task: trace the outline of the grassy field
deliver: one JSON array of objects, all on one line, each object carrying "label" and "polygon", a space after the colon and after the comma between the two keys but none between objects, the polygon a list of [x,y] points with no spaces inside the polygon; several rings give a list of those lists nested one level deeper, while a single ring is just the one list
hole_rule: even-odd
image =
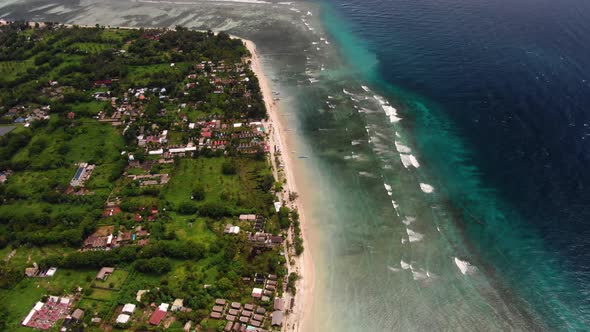
[{"label": "grassy field", "polygon": [[87,42],[85,43],[75,43],[69,46],[68,49],[71,50],[77,50],[88,53],[89,54],[96,54],[106,50],[111,50],[113,49],[113,45],[101,43],[91,43]]},{"label": "grassy field", "polygon": [[113,274],[112,274],[105,280],[96,280],[93,282],[93,286],[98,287],[105,288],[120,289],[126,280],[129,274],[127,271],[120,269],[116,269]]},{"label": "grassy field", "polygon": [[13,80],[21,74],[26,72],[30,68],[34,68],[34,63],[32,58],[24,61],[4,61],[0,62],[0,74],[4,80],[8,81]]},{"label": "grassy field", "polygon": [[[0,250],[0,258],[4,263],[4,259],[11,253],[13,254],[9,261],[5,263],[23,270],[27,267],[31,267],[34,262],[37,262],[48,255],[65,255],[74,252],[76,249],[54,245],[53,246],[37,247],[30,247],[22,246],[13,250],[13,248],[9,246]],[[24,213],[28,210],[20,206],[0,206],[0,214],[8,209],[12,209]]]},{"label": "grassy field", "polygon": [[169,214],[173,220],[166,225],[168,231],[174,231],[178,239],[185,240],[190,240],[208,245],[214,241],[217,236],[207,227],[205,218],[189,216],[184,216],[173,212]]},{"label": "grassy field", "polygon": [[194,189],[199,188],[204,188],[205,192],[205,198],[202,203],[209,202],[232,202],[235,204],[241,193],[245,194],[243,185],[246,184],[243,178],[238,175],[222,175],[222,164],[226,159],[223,157],[211,158],[187,159],[181,160],[164,192],[164,196],[166,200],[176,205],[189,200]]}]

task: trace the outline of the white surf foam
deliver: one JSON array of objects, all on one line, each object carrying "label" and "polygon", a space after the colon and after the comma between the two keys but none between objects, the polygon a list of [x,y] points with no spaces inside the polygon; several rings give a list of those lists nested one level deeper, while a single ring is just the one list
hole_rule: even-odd
[{"label": "white surf foam", "polygon": [[416,168],[419,168],[420,166],[419,162],[418,161],[414,155],[410,155],[411,164]]},{"label": "white surf foam", "polygon": [[454,257],[454,261],[457,266],[463,275],[470,275],[476,272],[477,272],[477,268],[469,263],[469,262],[462,260],[456,257]]},{"label": "white surf foam", "polygon": [[[395,141],[395,145],[398,152],[403,153],[411,153],[412,149],[407,146],[397,141]],[[397,131],[396,134],[397,136]]]},{"label": "white surf foam", "polygon": [[386,114],[388,116],[391,123],[396,123],[402,120],[403,119],[397,116],[397,111],[394,107],[387,105],[382,105],[382,107]]},{"label": "white surf foam", "polygon": [[387,266],[388,270],[392,272],[397,272],[402,271],[398,268],[396,268],[391,266]]},{"label": "white surf foam", "polygon": [[343,89],[343,93],[347,95],[353,95],[353,94],[349,92],[345,89]]},{"label": "white surf foam", "polygon": [[398,209],[399,205],[393,200],[392,199],[392,204],[395,210],[397,215],[399,216],[399,212]]},{"label": "white surf foam", "polygon": [[367,86],[362,85],[361,88],[367,92],[371,91],[370,90]]},{"label": "white surf foam", "polygon": [[358,172],[359,176],[362,176],[371,178],[375,178],[377,177],[373,174],[369,172],[364,171],[360,171]]},{"label": "white surf foam", "polygon": [[401,153],[400,154],[400,158],[402,163],[405,168],[407,168],[412,165],[411,158],[410,160],[410,155],[405,154]]},{"label": "white surf foam", "polygon": [[392,187],[388,184],[384,183],[384,186],[389,196],[393,195],[392,194]]},{"label": "white surf foam", "polygon": [[410,216],[406,216],[402,221],[405,225],[409,225],[415,221],[417,219],[414,217]]},{"label": "white surf foam", "polygon": [[411,268],[411,265],[407,263],[402,260],[400,260],[400,265],[403,270],[407,270]]},{"label": "white surf foam", "polygon": [[431,185],[424,183],[420,183],[420,187],[423,192],[426,193],[432,193],[434,191],[434,187],[431,186]]},{"label": "white surf foam", "polygon": [[373,98],[377,100],[380,105],[384,105],[387,104],[387,101],[382,97],[378,95],[373,95]]},{"label": "white surf foam", "polygon": [[408,235],[410,243],[411,242],[416,242],[421,241],[424,237],[424,235],[420,233],[414,231],[408,228],[406,228],[406,231]]},{"label": "white surf foam", "polygon": [[427,273],[420,269],[421,270],[416,270],[412,269],[412,273],[413,277],[414,280],[419,281],[427,279],[428,277]]}]

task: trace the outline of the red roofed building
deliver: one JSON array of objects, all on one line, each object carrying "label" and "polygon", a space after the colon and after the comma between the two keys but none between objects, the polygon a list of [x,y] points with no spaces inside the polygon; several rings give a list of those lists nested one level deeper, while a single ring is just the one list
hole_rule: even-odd
[{"label": "red roofed building", "polygon": [[210,138],[212,136],[212,132],[208,129],[210,128],[203,128],[201,131],[201,136],[203,137]]},{"label": "red roofed building", "polygon": [[108,79],[104,80],[98,80],[94,82],[94,86],[97,87],[104,86],[104,87],[113,85],[112,84],[112,80]]},{"label": "red roofed building", "polygon": [[157,309],[151,316],[149,320],[149,324],[156,326],[159,325],[163,318],[164,319],[166,315],[166,312],[159,309]]}]

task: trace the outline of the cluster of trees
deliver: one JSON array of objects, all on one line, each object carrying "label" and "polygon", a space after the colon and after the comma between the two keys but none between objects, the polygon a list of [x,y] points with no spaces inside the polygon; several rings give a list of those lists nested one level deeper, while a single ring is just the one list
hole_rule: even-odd
[{"label": "cluster of trees", "polygon": [[42,211],[15,209],[13,210],[3,209],[0,215],[0,245],[3,247],[9,244],[17,246],[26,244],[40,246],[51,244],[60,244],[71,247],[78,247],[81,245],[83,238],[91,233],[95,227],[99,214],[86,214],[70,211],[66,211],[59,213],[52,213],[49,206]]},{"label": "cluster of trees", "polygon": [[12,132],[0,137],[0,169],[9,168],[10,164],[10,160],[14,154],[24,147],[28,145],[32,137],[32,134],[30,130],[24,130],[26,131]]},{"label": "cluster of trees", "polygon": [[160,257],[152,257],[154,258],[141,259],[135,260],[134,267],[137,271],[145,273],[149,273],[162,274],[166,273],[170,271],[172,267],[170,260],[168,258]]},{"label": "cluster of trees", "polygon": [[294,234],[294,238],[295,254],[299,256],[301,254],[302,254],[304,249],[303,244],[303,240],[301,232],[300,224],[299,215],[297,210],[293,210],[292,212],[291,210],[291,216]]},{"label": "cluster of trees", "polygon": [[208,253],[208,249],[201,243],[190,241],[154,241],[144,247],[130,246],[121,247],[106,251],[89,251],[77,252],[64,256],[49,256],[39,264],[44,267],[55,266],[69,268],[94,268],[98,266],[113,266],[135,262],[141,260],[141,263],[150,263],[146,265],[140,264],[134,265],[139,271],[146,272],[163,273],[170,270],[167,266],[170,262],[164,259],[150,260],[154,258],[169,258],[198,260],[204,257]]}]

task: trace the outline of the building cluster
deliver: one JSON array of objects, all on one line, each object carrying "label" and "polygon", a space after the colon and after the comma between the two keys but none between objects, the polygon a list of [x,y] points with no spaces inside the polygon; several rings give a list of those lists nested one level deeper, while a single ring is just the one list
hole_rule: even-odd
[{"label": "building cluster", "polygon": [[57,267],[50,267],[46,269],[40,269],[37,263],[33,263],[32,267],[25,268],[25,276],[32,278],[35,277],[43,278],[46,277],[53,277],[57,271]]},{"label": "building cluster", "polygon": [[71,298],[65,297],[50,296],[45,302],[38,301],[21,323],[22,325],[36,329],[43,330],[50,330],[58,320],[67,318],[71,305]]},{"label": "building cluster", "polygon": [[105,232],[104,228],[100,228],[84,240],[82,250],[106,250],[127,245],[134,245],[143,246],[149,243],[149,239],[150,233],[142,228],[141,226],[137,226],[136,228],[130,231],[124,230],[120,230],[116,236],[113,232]]},{"label": "building cluster", "polygon": [[257,286],[253,288],[251,296],[255,299],[259,299],[261,302],[265,303],[270,302],[276,291],[278,286],[277,276],[270,274],[266,279],[263,274],[257,273],[254,276],[254,282]]},{"label": "building cluster", "polygon": [[211,319],[226,320],[224,331],[257,331],[261,332],[267,330],[261,329],[268,317],[267,311],[264,307],[251,304],[245,304],[243,305],[239,302],[232,302],[230,303],[224,299],[216,299],[215,303],[209,315]]},{"label": "building cluster", "polygon": [[11,174],[12,174],[12,171],[10,170],[6,170],[8,171],[0,171],[0,184],[2,184],[6,182]]},{"label": "building cluster", "polygon": [[20,105],[12,107],[5,112],[2,117],[7,120],[20,124],[24,124],[25,127],[29,127],[31,123],[37,121],[50,119],[50,105],[40,106],[42,107],[27,105],[28,106]]},{"label": "building cluster", "polygon": [[95,168],[95,165],[83,162],[78,164],[78,167],[74,176],[71,180],[70,182],[70,186],[73,187],[82,187],[84,184],[90,177]]},{"label": "building cluster", "polygon": [[248,234],[248,240],[256,247],[272,247],[280,245],[283,243],[283,237],[280,235],[274,235],[270,233],[262,232],[257,232],[253,234]]}]

